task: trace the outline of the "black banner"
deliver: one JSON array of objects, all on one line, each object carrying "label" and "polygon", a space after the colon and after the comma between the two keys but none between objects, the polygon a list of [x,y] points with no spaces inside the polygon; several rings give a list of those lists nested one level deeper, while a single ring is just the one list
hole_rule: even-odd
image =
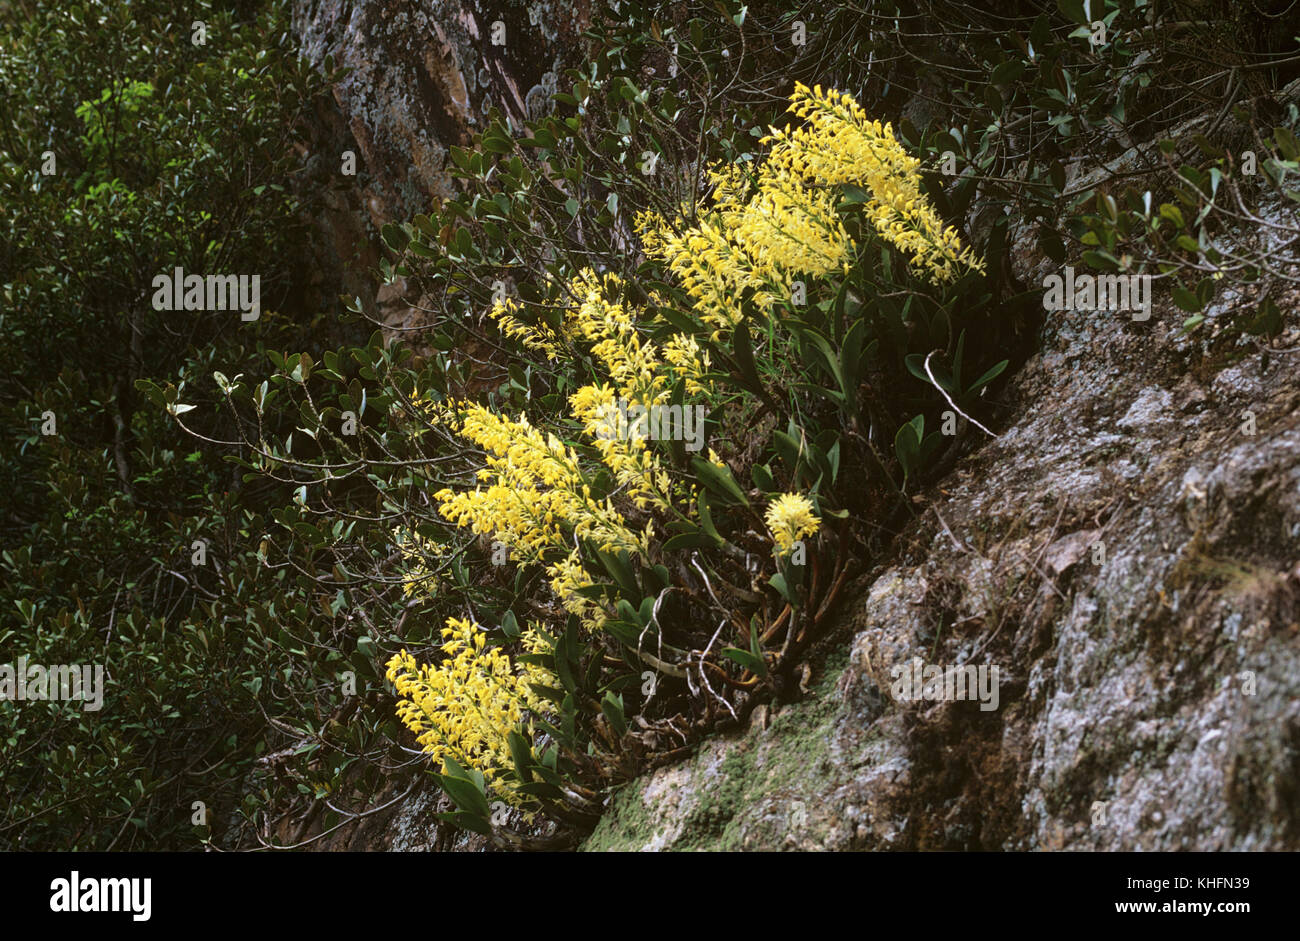
[{"label": "black banner", "polygon": [[864,928],[892,908],[901,921],[921,924],[938,918],[952,928],[967,920],[972,930],[1051,908],[1074,924],[1137,922],[1147,926],[1185,924],[1192,919],[1229,929],[1261,914],[1276,919],[1291,911],[1281,897],[1294,883],[1294,857],[1286,854],[979,854],[763,855],[759,854],[623,855],[616,861],[593,855],[554,855],[544,861],[546,893],[537,883],[539,859],[527,854],[208,854],[183,855],[109,854],[13,854],[0,856],[0,896],[9,924],[99,922],[118,930],[280,926],[384,930],[424,923],[429,931],[482,918],[487,912],[539,912],[558,885],[587,922],[608,907],[613,927],[633,908],[666,913],[687,902],[692,924],[726,923],[735,929],[770,907],[772,890],[785,896],[786,907],[850,908],[858,904]]}]

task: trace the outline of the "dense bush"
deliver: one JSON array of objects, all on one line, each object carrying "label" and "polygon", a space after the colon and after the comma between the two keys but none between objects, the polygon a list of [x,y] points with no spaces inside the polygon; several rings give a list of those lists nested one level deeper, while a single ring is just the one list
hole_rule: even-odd
[{"label": "dense bush", "polygon": [[[241,19],[200,2],[181,20],[170,3],[89,3],[1,6],[0,197],[0,325],[10,366],[0,378],[0,421],[5,441],[0,483],[7,495],[0,572],[0,663],[102,664],[106,687],[101,711],[84,711],[79,702],[0,702],[0,788],[6,794],[0,846],[79,849],[189,847],[230,818],[266,738],[258,687],[268,680],[268,644],[247,622],[248,587],[256,576],[260,507],[282,496],[244,491],[222,460],[226,448],[183,435],[168,415],[143,403],[134,383],[163,378],[187,388],[221,364],[260,362],[266,344],[303,343],[313,327],[276,312],[290,295],[288,265],[303,231],[290,181],[301,115],[322,82],[296,61],[278,13]],[[257,323],[240,322],[240,314],[157,311],[151,303],[154,276],[178,266],[189,272],[259,274],[264,314]],[[209,807],[208,826],[194,827],[196,800]],[[204,564],[194,564],[196,540],[203,542]],[[196,43],[195,20],[205,24],[205,42]],[[237,602],[238,614],[213,611]]]}]

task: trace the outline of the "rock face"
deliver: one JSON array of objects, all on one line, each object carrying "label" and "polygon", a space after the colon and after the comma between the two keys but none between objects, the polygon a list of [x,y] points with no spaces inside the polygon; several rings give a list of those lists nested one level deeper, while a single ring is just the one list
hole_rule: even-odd
[{"label": "rock face", "polygon": [[[378,319],[392,327],[411,327],[419,317],[407,302],[405,280],[377,288],[368,274],[381,258],[375,233],[384,223],[407,221],[452,193],[452,182],[445,170],[449,147],[467,145],[495,107],[514,128],[546,111],[563,71],[577,63],[583,47],[581,37],[590,22],[590,1],[556,5],[546,0],[505,0],[497,6],[480,10],[456,0],[293,0],[291,25],[303,55],[319,68],[328,61],[351,70],[333,89],[336,112],[315,117],[315,127],[326,130],[316,155],[339,184],[318,224],[320,242],[329,247],[320,257],[333,270],[359,272],[364,276],[347,278],[346,293],[360,297],[365,310],[377,309]],[[353,153],[356,175],[343,177],[344,153]]]},{"label": "rock face", "polygon": [[374,224],[407,220],[452,191],[444,169],[449,146],[469,144],[471,134],[484,126],[488,112],[495,106],[515,127],[546,109],[564,69],[574,64],[583,30],[589,25],[589,0],[568,4],[506,0],[494,7],[479,7],[452,0],[294,0],[292,25],[306,58],[320,66],[329,55],[335,64],[352,70],[333,90],[358,147],[358,176],[366,180],[365,205]]},{"label": "rock face", "polygon": [[[377,811],[337,830],[322,833],[319,824],[307,833],[317,840],[307,846],[314,851],[368,852],[373,851],[406,852],[481,852],[490,849],[486,838],[448,825],[436,818],[436,814],[455,810],[454,806],[437,788],[426,780],[418,779],[408,784],[396,783],[374,801]],[[287,844],[299,842],[303,836],[287,830],[277,835]]]},{"label": "rock face", "polygon": [[[922,849],[1281,850],[1300,845],[1300,351],[1265,354],[1251,342],[1210,354],[1180,334],[1184,314],[1158,300],[1149,321],[1135,324],[1123,313],[1076,311],[1048,315],[1040,349],[1008,390],[1016,409],[1006,429],[931,491],[890,565],[867,578],[865,594],[843,615],[844,642],[824,659],[809,695],[751,723],[748,732],[708,743],[693,758],[636,781],[616,795],[586,849]],[[898,700],[893,694],[915,658],[927,665],[998,666],[996,709],[982,709],[979,701]],[[1044,273],[1021,262],[1023,280],[1040,284]],[[1211,311],[1212,318],[1235,314],[1231,301]]]}]

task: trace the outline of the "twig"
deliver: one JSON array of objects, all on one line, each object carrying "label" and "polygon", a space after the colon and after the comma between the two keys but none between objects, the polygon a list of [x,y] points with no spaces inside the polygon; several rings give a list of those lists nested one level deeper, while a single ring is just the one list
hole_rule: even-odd
[{"label": "twig", "polygon": [[[658,612],[664,596],[674,586],[670,585],[661,590],[654,603],[651,616],[638,639],[637,654],[644,659],[641,647],[645,634],[653,624],[656,629],[656,633],[658,644],[658,656],[656,660],[662,663],[662,629],[657,620]],[[653,698],[654,690],[652,689],[651,695],[646,699]]]},{"label": "twig", "polygon": [[957,550],[963,552],[971,552],[970,548],[956,537],[938,510],[937,505],[932,505],[931,507],[940,523],[943,530],[948,536]]},{"label": "twig", "polygon": [[735,711],[729,703],[715,692],[708,680],[703,668],[708,652],[727,623],[727,619],[723,618],[709,643],[701,654],[699,660],[699,672],[701,680],[711,695],[720,702],[731,714],[733,719],[737,718]]},{"label": "twig", "polygon": [[963,412],[953,401],[946,391],[937,383],[930,369],[930,360],[936,351],[932,351],[925,359],[924,366],[927,375],[934,386],[943,396],[953,410],[996,440],[999,436],[972,417]]}]

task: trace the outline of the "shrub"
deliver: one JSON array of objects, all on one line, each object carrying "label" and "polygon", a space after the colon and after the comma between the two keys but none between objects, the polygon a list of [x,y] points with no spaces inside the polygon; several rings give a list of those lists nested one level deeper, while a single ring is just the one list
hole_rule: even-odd
[{"label": "shrub", "polygon": [[[209,45],[193,46],[189,17],[178,23],[171,4],[80,2],[60,5],[0,4],[0,83],[6,88],[0,107],[0,324],[10,364],[0,381],[0,421],[6,437],[0,482],[7,494],[0,568],[0,662],[100,664],[107,684],[101,711],[82,711],[80,702],[0,702],[0,787],[6,795],[0,846],[43,849],[186,848],[233,825],[267,731],[261,710],[269,693],[265,640],[247,618],[258,568],[256,534],[264,504],[246,497],[241,508],[221,448],[197,444],[162,411],[142,406],[135,382],[165,379],[186,388],[218,364],[261,361],[261,343],[301,343],[313,324],[292,324],[269,310],[257,328],[234,327],[238,314],[177,314],[152,310],[150,280],[162,270],[260,272],[269,308],[279,306],[301,226],[287,176],[297,163],[289,148],[302,113],[321,83],[292,58],[283,22],[272,10],[242,20],[202,2],[191,7],[208,25]],[[207,805],[207,823],[196,827],[194,801]],[[217,423],[204,428],[210,439],[228,437]],[[207,564],[191,564],[198,542]]]}]

